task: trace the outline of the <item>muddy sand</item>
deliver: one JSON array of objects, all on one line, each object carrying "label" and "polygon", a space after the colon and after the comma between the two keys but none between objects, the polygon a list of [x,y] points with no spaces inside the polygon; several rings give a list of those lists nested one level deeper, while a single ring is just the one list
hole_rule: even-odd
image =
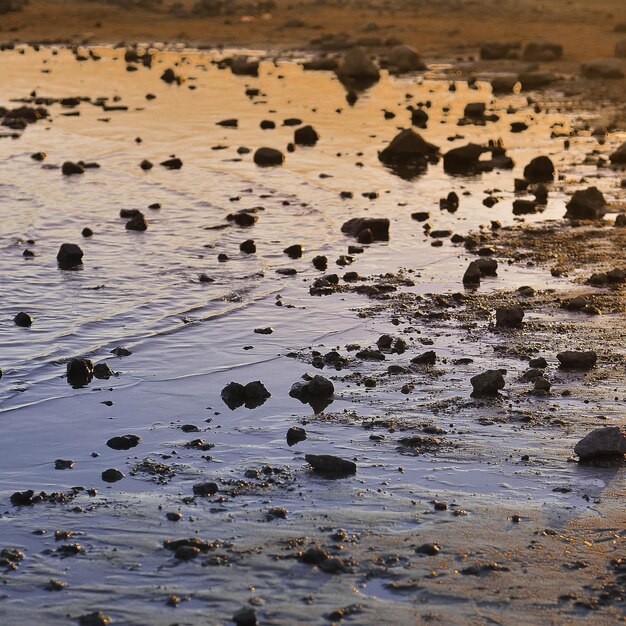
[{"label": "muddy sand", "polygon": [[[625,477],[626,253],[623,93],[625,80],[583,77],[580,46],[545,64],[557,75],[541,89],[516,82],[530,68],[523,59],[479,60],[471,19],[444,44],[443,31],[432,28],[418,68],[398,75],[390,61],[391,47],[369,47],[357,64],[370,78],[304,68],[319,63],[320,46],[309,46],[307,27],[269,28],[278,17],[241,21],[232,16],[173,17],[166,4],[145,10],[98,3],[65,3],[65,21],[57,3],[33,1],[21,11],[1,15],[2,33],[19,40],[1,52],[0,212],[2,227],[0,430],[1,624],[306,624],[445,623],[615,624],[625,621],[626,548]],[[355,16],[347,31],[353,40],[365,22],[403,24],[402,39],[414,44],[400,8],[316,6],[317,21]],[[619,6],[606,2],[582,30],[596,42],[591,56],[610,56],[607,33],[619,20]],[[426,3],[419,19],[442,19],[450,32],[457,26]],[[557,40],[578,23],[565,17],[549,35]],[[199,50],[214,42],[212,24],[232,48]],[[295,18],[306,6],[280,6],[280,20]],[[516,77],[507,90],[492,86],[513,69]],[[577,443],[602,428],[596,448]],[[87,35],[88,20],[101,20],[98,35]],[[487,5],[456,3],[457,14]],[[456,57],[461,40],[474,60]],[[70,46],[34,43],[69,38]],[[577,2],[569,5],[573,15],[589,10]],[[112,47],[119,38],[144,44]],[[340,60],[346,50],[320,51]],[[514,8],[503,4],[502,24]]]}]

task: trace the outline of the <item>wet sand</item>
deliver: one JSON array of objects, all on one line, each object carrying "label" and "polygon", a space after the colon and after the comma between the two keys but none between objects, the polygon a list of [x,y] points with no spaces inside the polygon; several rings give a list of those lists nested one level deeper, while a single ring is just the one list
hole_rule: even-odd
[{"label": "wet sand", "polygon": [[[623,172],[609,166],[608,157],[625,140],[623,131],[592,135],[599,110],[563,95],[563,82],[544,92],[493,96],[487,81],[453,83],[455,64],[433,65],[426,72],[382,79],[348,106],[345,89],[332,72],[310,72],[271,53],[256,76],[236,76],[219,61],[232,52],[154,50],[153,65],[128,72],[122,48],[24,48],[0,54],[6,90],[0,105],[17,106],[15,99],[49,98],[49,116],[0,140],[3,240],[1,414],[0,548],[21,550],[24,558],[5,552],[0,610],[8,623],[70,624],[101,610],[116,624],[227,623],[244,606],[256,615],[239,614],[239,623],[460,623],[617,623],[624,620],[624,462],[577,463],[572,448],[593,428],[624,424],[626,338],[624,281],[588,283],[590,276],[624,266],[626,229],[613,225],[624,207]],[[429,100],[427,128],[415,130],[443,151],[500,137],[514,168],[450,176],[440,159],[403,178],[379,162],[378,154],[411,118],[407,105]],[[533,195],[512,190],[532,157],[548,154],[558,171],[536,213],[514,215],[514,202]],[[328,377],[335,386],[334,400],[320,411],[289,396],[290,387],[308,371]],[[603,220],[564,220],[565,207],[574,191],[596,185],[608,202]],[[226,383],[262,380],[272,396],[258,406],[227,406],[219,395]],[[108,363],[116,374],[73,389],[65,378],[66,363],[77,356]],[[389,217],[389,240],[362,244],[340,231],[347,218]],[[313,473],[304,454],[330,454],[356,462],[356,475],[330,479]],[[491,368],[506,369],[505,387],[496,397],[472,398],[470,377]],[[586,372],[559,369],[556,353],[570,349],[597,351],[598,363]],[[496,259],[498,273],[469,288],[461,281],[468,264],[478,258]],[[80,271],[58,269],[55,254],[64,241],[79,243],[85,254]],[[284,150],[293,137],[292,117],[316,127],[318,145]],[[254,149],[266,145],[286,151],[282,167],[260,168],[253,163]],[[521,329],[495,326],[495,308],[516,305],[525,311]],[[458,124],[467,103],[481,101],[499,119]],[[146,232],[127,231],[119,210],[140,209],[149,221]],[[539,357],[550,391],[536,391],[528,360]],[[10,501],[13,492],[56,493],[22,507]],[[98,162],[75,177],[60,174],[63,161]],[[140,437],[138,446],[116,451],[106,441],[132,433]],[[233,225],[227,215],[257,208],[252,226]],[[12,317],[21,308],[35,317],[31,328],[16,328]],[[293,425],[306,429],[307,439],[290,446],[284,436]],[[100,478],[109,467],[123,471],[123,479],[110,485]],[[159,76],[170,67],[186,81],[167,85]],[[460,206],[451,212],[439,201],[455,190]],[[302,258],[291,258],[282,251],[295,243],[305,246]],[[433,349],[436,362],[418,365],[410,360]],[[173,155],[183,160],[178,171],[158,165]],[[243,253],[239,244],[253,237],[257,253]],[[313,257],[327,256],[327,271],[314,268]],[[168,541],[197,537],[175,552]],[[72,469],[54,469],[56,459],[73,461]],[[133,353],[124,357],[109,353],[120,344]],[[529,129],[512,133],[510,123],[524,121]],[[566,308],[581,294],[587,308]],[[42,164],[30,158],[38,150],[48,153]],[[138,167],[143,158],[155,163],[149,172]],[[206,497],[193,487],[213,483]],[[217,125],[237,117],[237,128]],[[337,272],[338,282],[318,280]],[[263,58],[265,49],[244,52]]]}]

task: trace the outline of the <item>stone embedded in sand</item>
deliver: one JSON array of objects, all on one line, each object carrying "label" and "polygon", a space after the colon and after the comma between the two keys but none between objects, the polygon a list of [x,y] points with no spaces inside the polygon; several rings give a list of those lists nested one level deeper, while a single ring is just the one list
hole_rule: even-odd
[{"label": "stone embedded in sand", "polygon": [[330,455],[318,455],[306,454],[305,459],[311,466],[315,472],[325,475],[332,476],[345,476],[355,474],[357,470],[357,466],[354,462],[342,459],[342,458]]},{"label": "stone embedded in sand", "polygon": [[101,477],[104,482],[112,483],[117,482],[122,479],[126,476],[121,471],[114,468],[110,468],[102,472]]},{"label": "stone embedded in sand", "polygon": [[606,203],[603,195],[596,186],[585,189],[576,191],[566,206],[567,210],[565,217],[572,219],[597,219],[602,217],[606,211]]},{"label": "stone embedded in sand", "polygon": [[503,75],[496,76],[491,80],[491,84],[493,93],[510,93],[515,91],[516,87],[520,82],[517,74],[501,74]]},{"label": "stone embedded in sand", "polygon": [[237,128],[238,126],[238,119],[234,118],[231,118],[220,121],[215,124],[224,127],[228,127]]},{"label": "stone embedded in sand", "polygon": [[626,227],[626,213],[622,212],[616,216],[614,224],[614,227],[622,228]]},{"label": "stone embedded in sand", "polygon": [[286,255],[293,259],[302,258],[304,251],[304,247],[300,244],[295,244],[290,246],[289,246],[283,250]]},{"label": "stone embedded in sand", "polygon": [[74,387],[81,387],[87,385],[93,378],[94,369],[92,362],[88,359],[76,358],[71,360],[67,363],[66,370],[68,383]]},{"label": "stone embedded in sand", "polygon": [[46,153],[42,151],[31,154],[31,159],[41,162],[47,158],[47,153]]},{"label": "stone embedded in sand", "polygon": [[560,363],[560,367],[566,369],[579,369],[586,370],[591,368],[597,363],[597,353],[594,351],[565,351],[557,354],[557,358]]},{"label": "stone embedded in sand", "polygon": [[404,44],[393,47],[388,56],[388,63],[391,70],[400,73],[427,70],[426,66],[422,61],[419,55],[415,49],[407,45],[402,45]]},{"label": "stone embedded in sand", "polygon": [[617,165],[626,165],[626,142],[624,142],[609,156],[610,160],[612,164]]},{"label": "stone embedded in sand", "polygon": [[20,327],[28,327],[32,326],[33,321],[34,321],[32,317],[28,314],[22,311],[17,314],[16,315],[13,320],[16,325]]},{"label": "stone embedded in sand", "polygon": [[283,153],[277,149],[265,147],[261,147],[255,151],[253,159],[255,164],[263,167],[278,166],[283,164],[285,158]]},{"label": "stone embedded in sand", "polygon": [[144,215],[140,212],[136,215],[126,223],[125,227],[127,230],[138,231],[146,231],[148,227],[148,223]]},{"label": "stone embedded in sand", "polygon": [[69,161],[65,161],[62,166],[62,174],[67,176],[80,174],[84,174],[84,166],[78,163],[76,163]]},{"label": "stone embedded in sand", "polygon": [[294,132],[294,142],[296,145],[307,146],[314,146],[319,139],[319,135],[311,125],[307,125],[297,129]]},{"label": "stone embedded in sand", "polygon": [[123,357],[132,355],[132,353],[129,349],[119,346],[110,351],[113,355],[120,357]]},{"label": "stone embedded in sand", "polygon": [[516,328],[521,327],[524,316],[524,310],[518,306],[503,306],[496,309],[496,325],[502,327],[507,327]]},{"label": "stone embedded in sand", "polygon": [[135,447],[140,443],[141,439],[138,435],[128,434],[126,435],[113,437],[108,440],[105,444],[110,448],[116,450],[128,450]]},{"label": "stone embedded in sand", "polygon": [[259,62],[255,60],[249,60],[245,57],[240,56],[235,58],[230,61],[230,67],[232,74],[240,76],[258,76]]},{"label": "stone embedded in sand", "polygon": [[463,276],[463,284],[466,285],[476,286],[480,285],[480,281],[482,274],[479,267],[475,261],[472,261],[468,266]]},{"label": "stone embedded in sand", "polygon": [[395,136],[388,146],[379,153],[379,160],[383,163],[389,165],[399,165],[426,162],[430,159],[436,158],[439,153],[438,147],[426,141],[418,134],[411,129],[405,129]]},{"label": "stone embedded in sand", "polygon": [[437,359],[435,351],[431,350],[423,353],[411,359],[411,363],[419,365],[434,365]]},{"label": "stone embedded in sand", "polygon": [[549,42],[529,42],[524,49],[522,56],[522,60],[530,62],[550,62],[561,58],[563,54],[563,48],[560,44]]},{"label": "stone embedded in sand", "polygon": [[362,48],[356,47],[347,51],[344,56],[342,65],[335,71],[340,79],[351,79],[357,81],[378,81],[380,76],[379,71],[375,64],[368,57]]},{"label": "stone embedded in sand", "polygon": [[184,82],[184,78],[179,75],[171,68],[167,68],[160,77],[163,81],[169,84],[175,83],[180,85]]},{"label": "stone embedded in sand", "polygon": [[500,389],[504,388],[505,383],[502,370],[496,369],[494,370],[488,370],[471,378],[470,382],[473,388],[472,396],[476,397],[487,396],[497,396]]},{"label": "stone embedded in sand", "polygon": [[111,623],[111,618],[107,615],[101,611],[97,611],[82,615],[79,618],[79,626],[106,626]]},{"label": "stone embedded in sand", "polygon": [[145,159],[140,162],[140,167],[142,170],[147,171],[153,168],[153,164],[149,160]]},{"label": "stone embedded in sand", "polygon": [[88,238],[93,236],[93,234],[94,234],[92,229],[88,227],[86,227],[82,229],[81,234],[83,237]]},{"label": "stone embedded in sand", "polygon": [[531,161],[524,169],[524,175],[525,179],[531,182],[549,182],[553,180],[555,171],[554,165],[550,158],[546,156],[540,156],[531,160]]},{"label": "stone embedded in sand", "polygon": [[83,250],[78,245],[69,243],[63,243],[60,247],[56,257],[58,265],[62,268],[70,268],[82,265]]},{"label": "stone embedded in sand", "polygon": [[94,376],[99,379],[109,380],[108,379],[115,374],[110,367],[105,361],[94,366]]},{"label": "stone embedded in sand", "polygon": [[55,462],[54,466],[56,470],[61,470],[72,469],[74,466],[74,461],[70,460],[62,459],[56,459]]},{"label": "stone embedded in sand", "polygon": [[250,239],[248,239],[241,243],[239,247],[240,251],[244,252],[246,254],[254,254],[256,251],[256,245],[254,240]]},{"label": "stone embedded in sand", "polygon": [[317,270],[322,271],[326,271],[328,264],[328,260],[326,256],[322,255],[318,255],[312,259],[312,263]]},{"label": "stone embedded in sand", "polygon": [[617,79],[624,78],[625,75],[621,63],[618,59],[610,59],[599,59],[585,62],[581,64],[581,72],[586,78],[593,79]]},{"label": "stone embedded in sand", "polygon": [[514,215],[520,215],[533,214],[538,212],[540,206],[538,202],[533,200],[519,199],[513,200],[512,211]]},{"label": "stone embedded in sand", "polygon": [[195,496],[206,497],[211,496],[218,492],[218,485],[214,482],[207,482],[203,483],[200,483],[193,485],[193,493]]},{"label": "stone embedded in sand", "polygon": [[232,621],[238,626],[257,626],[258,622],[256,612],[253,608],[249,607],[243,607],[235,612],[232,617]]},{"label": "stone embedded in sand", "polygon": [[481,155],[487,151],[486,147],[476,144],[467,144],[467,145],[453,149],[444,154],[443,159],[444,170],[449,173],[466,173],[474,171],[478,166],[478,162]]},{"label": "stone embedded in sand", "polygon": [[596,459],[604,457],[623,457],[626,453],[626,426],[612,426],[599,428],[592,431],[576,444],[574,451],[581,461]]},{"label": "stone embedded in sand", "polygon": [[385,218],[352,218],[343,224],[341,228],[342,232],[358,238],[364,232],[369,230],[372,236],[372,240],[385,241],[389,240],[389,219]]},{"label": "stone embedded in sand", "polygon": [[481,276],[497,276],[498,263],[495,259],[487,258],[482,257],[473,261],[479,269]]}]

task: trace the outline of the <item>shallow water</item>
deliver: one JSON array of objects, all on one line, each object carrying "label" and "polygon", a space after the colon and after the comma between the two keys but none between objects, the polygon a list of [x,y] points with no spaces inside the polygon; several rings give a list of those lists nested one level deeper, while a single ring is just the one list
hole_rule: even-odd
[{"label": "shallow water", "polygon": [[[387,320],[356,315],[369,300],[353,294],[311,299],[307,287],[320,274],[309,262],[317,253],[329,256],[329,272],[345,272],[332,261],[353,242],[339,232],[349,217],[367,215],[391,218],[391,241],[370,245],[347,269],[366,275],[410,269],[415,294],[459,291],[468,256],[462,246],[432,247],[411,212],[427,210],[433,227],[465,234],[495,219],[512,224],[513,181],[532,157],[548,153],[566,179],[596,176],[596,167],[581,165],[584,155],[598,144],[585,132],[573,135],[571,150],[563,150],[563,138],[550,139],[552,125],[578,126],[577,116],[554,110],[534,114],[523,96],[513,94],[494,101],[500,120],[483,126],[456,126],[466,102],[491,100],[489,85],[479,82],[475,90],[460,82],[452,93],[442,76],[383,78],[351,107],[345,103],[345,90],[330,72],[305,72],[295,63],[264,61],[259,78],[237,77],[211,63],[215,55],[193,51],[157,53],[153,69],[129,73],[118,49],[98,48],[102,61],[76,62],[68,49],[1,53],[2,105],[35,91],[43,97],[118,97],[130,110],[106,112],[84,101],[74,110],[50,105],[51,119],[29,126],[19,139],[1,138],[0,217],[1,226],[0,341],[2,346],[0,491],[6,504],[15,489],[63,490],[75,485],[99,488],[103,496],[76,499],[90,512],[74,518],[67,508],[39,505],[27,516],[14,509],[0,517],[3,544],[29,547],[29,579],[0,602],[14,616],[42,592],[36,584],[64,570],[72,590],[72,610],[79,613],[126,584],[138,585],[136,594],[123,597],[115,608],[125,623],[142,623],[142,615],[159,624],[162,593],[146,588],[173,580],[155,546],[172,533],[157,506],[176,508],[199,479],[242,480],[245,469],[269,464],[289,469],[285,484],[266,491],[254,488],[221,504],[201,503],[181,509],[198,517],[183,532],[254,537],[258,515],[270,504],[287,506],[296,526],[323,505],[365,528],[381,508],[397,512],[398,529],[412,523],[410,499],[425,503],[436,496],[460,503],[494,501],[548,508],[556,524],[577,515],[583,493],[593,498],[617,478],[612,470],[588,472],[564,461],[580,433],[576,427],[552,439],[510,423],[483,428],[457,409],[431,411],[435,403],[468,398],[468,378],[493,363],[491,346],[468,346],[461,328],[434,332],[438,354],[451,359],[470,355],[477,360],[467,372],[448,371],[407,398],[385,384],[372,393],[347,381],[336,382],[338,393],[327,420],[316,418],[310,408],[288,397],[288,389],[310,366],[285,354],[312,346],[324,350],[352,343],[371,344],[391,327]],[[401,179],[378,163],[377,153],[409,120],[406,104],[430,100],[428,129],[418,131],[443,150],[500,136],[517,165],[513,171],[498,170],[473,177],[449,177],[439,162],[413,181]],[[397,454],[394,432],[376,443],[360,422],[385,415],[404,420],[437,420],[462,447],[420,457]],[[42,540],[28,536],[34,527],[52,528],[81,525],[96,567],[88,558],[68,570],[41,552]],[[256,168],[251,154],[237,155],[237,147],[285,147],[294,132],[281,121],[294,116],[313,125],[322,137],[316,147],[287,152],[283,168]],[[357,478],[329,483],[305,472],[304,451],[359,458]],[[261,378],[273,395],[261,408],[228,410],[218,395],[225,383]],[[64,377],[66,359],[81,355],[109,363],[119,376],[74,391]],[[558,289],[567,283],[530,267],[502,267],[497,285],[486,281],[481,289],[511,289],[525,284]],[[223,617],[241,591],[233,580],[186,605],[191,624],[208,602]],[[162,486],[128,469],[140,459],[164,457],[177,468],[175,478]],[[62,242],[79,242],[85,254],[80,271],[59,270],[54,256]],[[254,227],[216,229],[233,210],[263,206]],[[563,217],[566,195],[556,182],[545,213],[526,217],[527,223]],[[126,231],[119,210],[142,209],[150,223],[146,233]],[[106,439],[127,432],[141,435],[141,446],[125,453],[108,449]],[[101,164],[80,176],[66,177],[50,166],[81,159]],[[290,449],[284,439],[287,427],[307,421],[308,441]],[[439,199],[453,189],[459,193],[462,205],[453,215],[439,209]],[[100,472],[110,466],[124,470],[126,479],[110,487],[100,481]],[[188,78],[182,86],[168,86],[158,78],[166,66]],[[596,183],[612,200],[617,194],[616,178],[601,174]],[[22,309],[36,318],[31,329],[16,328],[11,318]],[[199,436],[216,445],[207,453],[184,448],[184,443]],[[305,245],[305,257],[291,261],[281,250],[295,242]],[[183,160],[183,169],[173,172],[157,165],[173,153]],[[497,189],[502,200],[489,210],[481,204],[487,189]],[[50,623],[64,623],[59,607],[40,606]],[[257,255],[239,253],[239,242],[254,237]],[[510,121],[532,120],[528,131],[510,134]],[[125,551],[120,570],[109,551],[118,541]],[[131,357],[115,358],[108,352],[120,344],[134,351]],[[76,461],[73,470],[54,471],[57,457]],[[617,418],[621,407],[605,403],[593,409]],[[529,451],[541,464],[529,468],[517,460]],[[238,117],[238,129],[221,128],[216,121]],[[49,154],[43,166],[29,157],[40,149]],[[561,410],[572,416],[583,404],[573,400]],[[269,590],[281,580],[278,572],[267,572]],[[297,276],[280,276],[276,268],[296,267]],[[261,119],[274,119],[277,129],[260,130]],[[184,434],[181,424],[196,424],[203,432]],[[255,335],[254,327],[274,326],[272,335]],[[137,164],[146,157],[156,164],[146,173]],[[246,86],[260,87],[260,97],[246,97]],[[144,529],[129,545],[128,527]],[[483,408],[483,414],[509,410],[503,405]],[[85,225],[94,230],[92,239],[79,236]],[[197,281],[203,271],[216,281],[208,284]],[[565,483],[573,487],[569,494],[552,491]],[[33,260],[21,257],[25,247],[37,253]],[[394,120],[384,120],[383,109],[398,113]],[[360,195],[371,190],[380,194],[374,201]],[[354,199],[341,200],[342,190],[353,191]],[[229,262],[218,263],[217,253],[228,253]],[[141,565],[132,567],[134,549]]]}]

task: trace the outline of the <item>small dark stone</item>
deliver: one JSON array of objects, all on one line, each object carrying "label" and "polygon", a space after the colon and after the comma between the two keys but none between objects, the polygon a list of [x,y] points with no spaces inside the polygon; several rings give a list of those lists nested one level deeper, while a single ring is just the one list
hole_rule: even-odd
[{"label": "small dark stone", "polygon": [[148,226],[148,222],[143,214],[140,213],[136,215],[126,223],[125,227],[127,230],[138,231],[143,231],[147,230]]},{"label": "small dark stone", "polygon": [[286,437],[287,442],[290,447],[301,441],[306,440],[307,436],[305,429],[300,427],[290,427],[287,432]]},{"label": "small dark stone", "polygon": [[315,268],[321,271],[325,271],[327,269],[328,261],[327,257],[325,256],[319,255],[315,257],[314,257],[312,261],[313,264]]},{"label": "small dark stone", "polygon": [[153,164],[149,160],[145,159],[140,162],[140,167],[142,170],[147,171],[153,168]]},{"label": "small dark stone", "polygon": [[294,244],[284,249],[283,252],[291,258],[294,259],[301,258],[304,251],[304,247],[300,244]]},{"label": "small dark stone", "polygon": [[101,611],[98,611],[87,614],[81,615],[79,618],[79,626],[106,626],[111,623],[111,618],[107,615]]},{"label": "small dark stone", "polygon": [[62,164],[62,171],[63,175],[68,175],[66,176],[82,174],[84,173],[84,166],[78,163],[67,161]]},{"label": "small dark stone", "polygon": [[232,621],[238,626],[257,626],[258,622],[255,610],[250,607],[243,607],[237,611],[233,614]]},{"label": "small dark stone", "polygon": [[496,308],[496,325],[513,328],[517,328],[521,327],[524,316],[524,312],[522,308],[518,306],[504,306]]},{"label": "small dark stone", "polygon": [[102,472],[101,478],[104,482],[113,483],[118,481],[124,478],[124,474],[121,471],[114,468],[110,468]]},{"label": "small dark stone", "polygon": [[74,466],[74,461],[70,460],[61,459],[57,459],[56,461],[55,459],[55,469],[58,470],[72,469]]},{"label": "small dark stone", "polygon": [[473,389],[472,396],[478,397],[485,396],[497,396],[500,389],[504,388],[505,382],[501,370],[488,370],[470,379]]},{"label": "small dark stone", "polygon": [[319,136],[312,126],[308,125],[303,127],[296,129],[294,133],[294,142],[296,145],[309,146],[314,146],[317,142],[319,140]]},{"label": "small dark stone", "polygon": [[568,369],[580,369],[584,370],[592,368],[597,363],[597,354],[593,351],[565,351],[557,354],[557,359],[559,360],[561,368]]},{"label": "small dark stone", "polygon": [[219,489],[217,484],[214,482],[207,482],[203,483],[200,483],[193,485],[193,495],[203,497],[208,497],[213,495],[218,492]]},{"label": "small dark stone", "polygon": [[435,543],[424,543],[416,548],[416,553],[431,556],[435,556],[440,553],[441,548],[439,544]]},{"label": "small dark stone", "polygon": [[86,238],[94,236],[92,235],[94,234],[92,229],[88,227],[85,227],[81,232],[82,236]]},{"label": "small dark stone", "polygon": [[68,383],[72,386],[76,388],[82,387],[90,383],[93,378],[94,369],[91,360],[80,358],[75,358],[68,362],[66,370]]},{"label": "small dark stone", "polygon": [[463,284],[468,285],[475,286],[480,285],[480,280],[482,275],[480,270],[476,262],[471,261],[463,276]]},{"label": "small dark stone", "polygon": [[129,435],[117,436],[109,439],[106,443],[107,446],[115,450],[128,450],[137,446],[142,439],[137,435],[127,434]]},{"label": "small dark stone", "polygon": [[420,365],[434,365],[437,359],[435,351],[430,350],[419,355],[410,360],[412,363]]},{"label": "small dark stone", "polygon": [[249,239],[240,244],[239,249],[240,247],[240,251],[244,252],[246,254],[254,254],[256,251],[256,245],[254,241],[255,240]]},{"label": "small dark stone", "polygon": [[182,168],[183,163],[181,159],[176,157],[174,157],[159,163],[164,167],[171,170],[177,170]]},{"label": "small dark stone", "polygon": [[255,164],[263,167],[278,166],[283,164],[285,158],[282,152],[276,149],[265,147],[263,147],[256,150],[253,159]]},{"label": "small dark stone", "polygon": [[94,366],[93,374],[94,373],[95,378],[107,380],[115,374],[110,367],[105,361]]},{"label": "small dark stone", "polygon": [[553,180],[555,171],[554,165],[550,158],[546,156],[540,156],[531,160],[531,162],[524,168],[524,175],[525,179],[531,182],[548,182]]},{"label": "small dark stone", "polygon": [[78,245],[70,243],[63,243],[60,247],[56,257],[59,267],[63,269],[68,269],[77,267],[82,265],[83,251]]},{"label": "small dark stone", "polygon": [[346,476],[356,473],[357,467],[355,463],[332,455],[317,455],[307,454],[304,459],[310,464],[314,471],[323,475],[336,476]]},{"label": "small dark stone", "polygon": [[17,314],[14,318],[14,322],[17,326],[22,327],[30,327],[34,321],[32,317],[28,314],[22,311]]}]

